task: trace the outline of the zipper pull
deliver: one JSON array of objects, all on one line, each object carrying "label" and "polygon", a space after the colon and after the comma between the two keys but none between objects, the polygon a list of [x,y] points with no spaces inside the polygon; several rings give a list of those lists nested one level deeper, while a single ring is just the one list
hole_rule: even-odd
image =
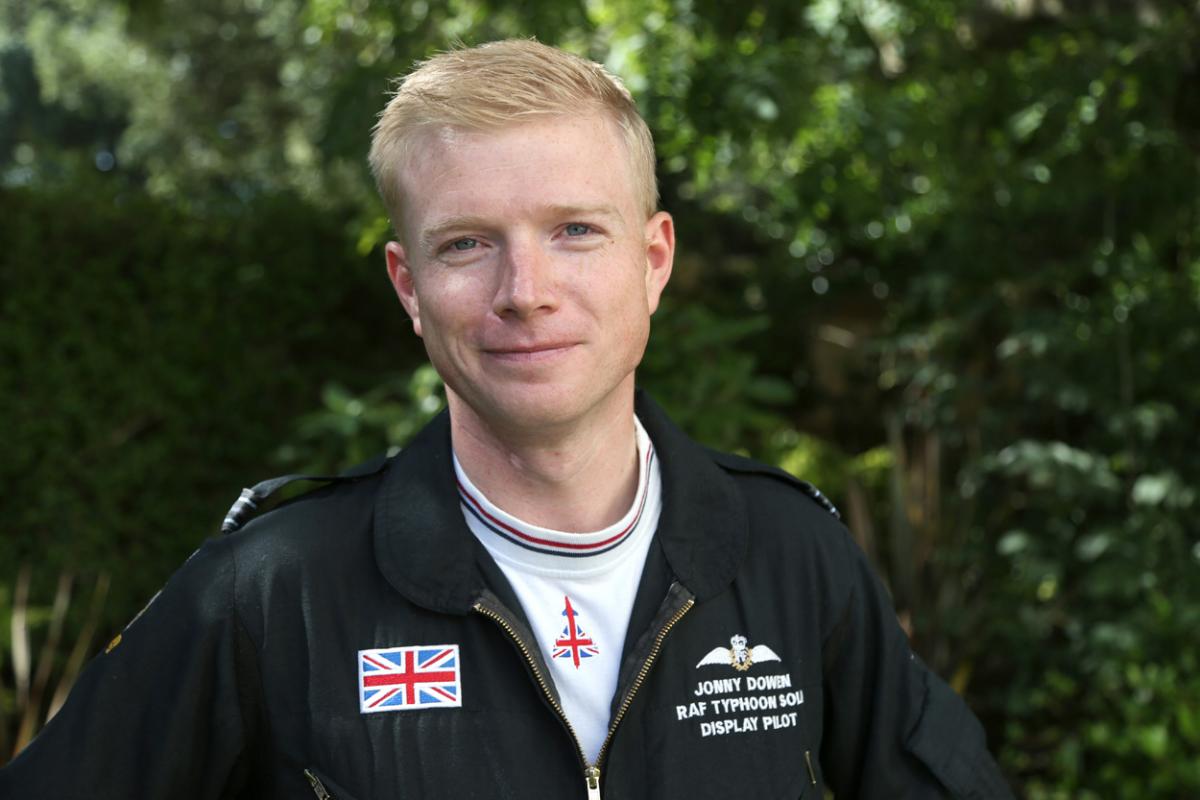
[{"label": "zipper pull", "polygon": [[809,751],[807,749],[804,753],[804,757],[809,777],[810,777],[811,785],[816,786],[817,782]]},{"label": "zipper pull", "polygon": [[591,766],[586,769],[584,773],[586,782],[588,800],[601,800],[600,787],[599,788],[600,771],[597,767]]},{"label": "zipper pull", "polygon": [[318,777],[308,769],[304,769],[304,774],[312,787],[316,797],[320,800],[333,800],[332,796]]}]

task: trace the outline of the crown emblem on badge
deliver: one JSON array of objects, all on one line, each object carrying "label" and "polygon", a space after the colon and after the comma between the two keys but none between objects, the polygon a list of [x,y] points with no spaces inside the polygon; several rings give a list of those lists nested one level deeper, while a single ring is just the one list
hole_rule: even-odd
[{"label": "crown emblem on badge", "polygon": [[770,661],[781,661],[781,658],[769,647],[763,644],[748,648],[748,639],[743,635],[737,634],[731,637],[729,648],[717,647],[708,652],[701,661],[697,664],[697,668],[707,665],[728,665],[741,672],[748,670],[753,664]]}]

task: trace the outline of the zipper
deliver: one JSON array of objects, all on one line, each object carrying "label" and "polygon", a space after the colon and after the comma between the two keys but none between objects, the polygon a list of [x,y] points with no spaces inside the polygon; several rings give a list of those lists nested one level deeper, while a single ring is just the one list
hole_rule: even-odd
[{"label": "zipper", "polygon": [[643,683],[655,661],[669,632],[695,604],[694,598],[689,598],[685,603],[658,632],[653,647],[643,662],[638,674],[613,719],[608,732],[598,754],[596,764],[597,768],[604,760],[618,725],[632,703],[634,697]]},{"label": "zipper", "polygon": [[588,763],[577,733],[554,695],[550,690],[548,682],[532,656],[529,648],[509,622],[500,614],[485,606],[480,602],[476,602],[473,607],[475,611],[495,621],[517,645],[542,691],[554,711],[568,730],[576,746],[577,753],[584,768],[584,773],[589,785],[589,797],[591,797],[591,784],[594,778],[597,784],[596,795],[598,798],[598,770],[594,776],[590,773],[593,768]]},{"label": "zipper", "polygon": [[333,800],[333,798],[320,779],[309,769],[304,769],[304,774],[312,787],[316,797],[320,800]]},{"label": "zipper", "polygon": [[585,769],[585,776],[588,800],[601,800],[599,785],[600,770],[596,767],[592,766]]},{"label": "zipper", "polygon": [[601,772],[599,766],[603,762],[618,725],[632,703],[634,697],[644,682],[661,649],[667,634],[695,604],[694,599],[690,598],[684,604],[659,631],[649,654],[643,662],[638,674],[613,718],[594,764],[588,762],[577,733],[550,689],[547,681],[530,652],[529,648],[503,616],[477,601],[473,607],[475,611],[495,621],[517,645],[547,700],[569,732],[576,746],[577,753],[584,768],[583,772],[588,800],[601,800],[600,785]]}]

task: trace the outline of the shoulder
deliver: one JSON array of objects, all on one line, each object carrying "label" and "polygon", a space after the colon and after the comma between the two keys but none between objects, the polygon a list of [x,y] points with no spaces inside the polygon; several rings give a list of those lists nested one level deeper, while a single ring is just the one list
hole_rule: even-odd
[{"label": "shoulder", "polygon": [[[386,470],[393,458],[381,455],[336,474],[291,474],[279,476],[260,481],[250,488],[245,488],[226,514],[221,527],[222,533],[228,534],[237,531],[250,520],[258,516],[270,505],[280,506],[289,504],[295,500],[316,499],[324,496],[312,487],[334,488],[337,495],[336,489],[351,486]],[[303,486],[311,487],[307,493],[297,496],[294,489]],[[293,501],[280,502],[283,494],[292,494]],[[331,492],[325,492],[324,497],[328,497]]]},{"label": "shoulder", "polygon": [[741,456],[709,450],[713,462],[735,483],[745,503],[750,533],[750,556],[770,569],[785,564],[792,570],[801,570],[810,585],[821,590],[828,605],[837,605],[836,598],[844,594],[850,576],[855,574],[858,548],[833,503],[812,484],[776,467]]},{"label": "shoulder", "polygon": [[271,507],[272,496],[265,496],[256,515],[217,539],[229,555],[233,605],[254,642],[263,642],[271,619],[279,629],[301,624],[297,612],[311,613],[315,607],[328,611],[351,599],[367,596],[383,581],[374,548],[375,511],[383,480],[392,464],[385,462],[360,474],[345,474]]},{"label": "shoulder", "polygon": [[755,493],[765,499],[773,496],[781,498],[791,496],[797,499],[804,498],[825,513],[840,521],[841,515],[837,508],[816,486],[781,469],[749,458],[706,448],[709,455],[718,466],[745,486],[744,491]]},{"label": "shoulder", "polygon": [[263,481],[244,491],[226,517],[221,538],[229,543],[239,571],[269,569],[299,562],[318,563],[325,557],[345,556],[351,552],[368,548],[373,526],[375,503],[383,477],[392,466],[394,458],[379,457],[335,475],[322,476],[288,475]]}]

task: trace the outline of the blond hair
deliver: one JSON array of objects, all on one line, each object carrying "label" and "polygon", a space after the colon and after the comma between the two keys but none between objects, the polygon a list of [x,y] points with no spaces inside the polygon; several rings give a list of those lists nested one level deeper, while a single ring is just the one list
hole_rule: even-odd
[{"label": "blond hair", "polygon": [[543,117],[600,114],[616,123],[628,153],[635,189],[647,218],[655,213],[658,201],[653,140],[647,125],[638,112],[632,96],[620,80],[598,64],[532,40],[513,39],[440,53],[425,61],[401,79],[373,129],[369,160],[374,179],[394,227],[400,231],[403,202],[400,178],[423,134],[441,129],[494,130]]}]

